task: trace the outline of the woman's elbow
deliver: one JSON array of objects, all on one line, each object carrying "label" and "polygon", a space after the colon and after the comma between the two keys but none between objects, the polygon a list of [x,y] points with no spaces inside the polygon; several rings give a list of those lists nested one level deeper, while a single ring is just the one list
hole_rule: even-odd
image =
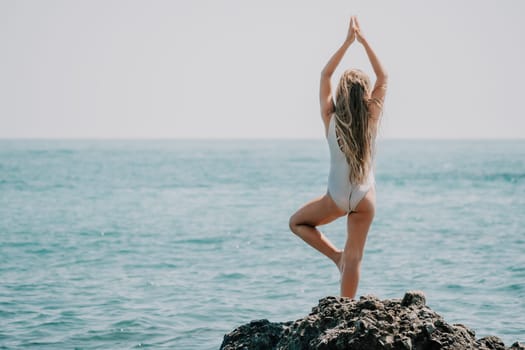
[{"label": "woman's elbow", "polygon": [[330,78],[332,76],[333,72],[330,72],[325,69],[324,68],[321,72],[321,78]]},{"label": "woman's elbow", "polygon": [[376,74],[376,84],[381,85],[386,85],[388,81],[388,74],[386,71],[378,74]]}]

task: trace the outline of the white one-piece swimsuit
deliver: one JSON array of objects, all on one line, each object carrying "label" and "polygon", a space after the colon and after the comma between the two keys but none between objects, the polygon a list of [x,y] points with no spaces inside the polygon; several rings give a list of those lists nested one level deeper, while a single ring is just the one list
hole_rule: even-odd
[{"label": "white one-piece swimsuit", "polygon": [[373,169],[370,169],[367,179],[361,184],[351,184],[349,178],[349,166],[344,155],[339,146],[336,136],[335,117],[332,115],[329,122],[329,126],[327,136],[330,154],[330,169],[328,181],[328,188],[327,192],[331,197],[339,208],[347,212],[353,212],[360,201],[364,198],[366,194],[375,184]]}]

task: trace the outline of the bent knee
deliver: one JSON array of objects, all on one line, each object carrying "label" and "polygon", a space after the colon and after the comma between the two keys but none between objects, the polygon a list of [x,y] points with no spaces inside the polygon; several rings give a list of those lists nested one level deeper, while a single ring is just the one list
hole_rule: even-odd
[{"label": "bent knee", "polygon": [[296,214],[292,215],[289,220],[289,227],[292,232],[297,233],[297,230],[299,226],[303,225],[307,225],[309,224],[303,221],[305,220],[300,219],[299,215]]},{"label": "bent knee", "polygon": [[296,233],[297,226],[299,225],[296,214],[295,214],[291,216],[289,220],[289,226],[290,230],[294,233]]}]

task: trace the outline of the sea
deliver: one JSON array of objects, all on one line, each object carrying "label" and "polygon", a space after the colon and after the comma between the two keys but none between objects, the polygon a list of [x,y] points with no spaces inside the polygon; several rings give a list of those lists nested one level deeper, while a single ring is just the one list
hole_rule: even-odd
[{"label": "sea", "polygon": [[[58,140],[0,139],[0,349],[219,349],[224,335],[249,320],[262,319],[278,322],[298,319],[307,315],[322,297],[339,294],[339,275],[335,265],[289,231],[289,217],[302,205],[326,192],[329,158],[326,140]],[[516,341],[525,342],[525,140],[383,140],[378,141],[375,165],[377,200],[376,215],[368,236],[357,295],[373,294],[380,298],[402,298],[407,290],[423,290],[428,305],[451,323],[461,323],[472,328],[478,337],[497,335],[509,346]],[[346,218],[342,218],[320,228],[333,243],[342,248],[346,238]]]}]

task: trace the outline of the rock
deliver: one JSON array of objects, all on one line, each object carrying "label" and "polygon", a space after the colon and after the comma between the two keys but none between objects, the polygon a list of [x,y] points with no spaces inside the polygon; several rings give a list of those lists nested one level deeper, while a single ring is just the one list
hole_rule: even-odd
[{"label": "rock", "polygon": [[364,350],[386,349],[391,350],[452,350],[459,349],[502,350],[525,350],[523,344],[515,343],[508,349],[498,337],[491,336],[476,340],[474,331],[462,324],[451,325],[426,305],[425,295],[419,291],[411,291],[406,293],[402,299],[379,300],[377,297],[369,295],[356,300],[331,296],[321,299],[309,315],[301,319],[284,323],[273,323],[266,320],[257,320],[241,326],[224,336],[221,350],[298,350],[302,349],[325,350],[347,349]]},{"label": "rock", "polygon": [[525,345],[518,342],[516,342],[508,349],[513,350],[525,350]]},{"label": "rock", "polygon": [[479,348],[483,349],[498,350],[504,350],[506,349],[503,342],[497,337],[493,336],[489,336],[480,339],[477,341]]},{"label": "rock", "polygon": [[426,305],[426,298],[423,292],[421,291],[409,291],[407,292],[406,292],[402,300],[402,306],[409,306],[411,305],[422,306]]},{"label": "rock", "polygon": [[283,335],[285,328],[283,323],[271,323],[267,320],[257,320],[251,322],[236,329],[225,336],[221,349],[229,350],[244,349],[262,350],[273,349]]}]

